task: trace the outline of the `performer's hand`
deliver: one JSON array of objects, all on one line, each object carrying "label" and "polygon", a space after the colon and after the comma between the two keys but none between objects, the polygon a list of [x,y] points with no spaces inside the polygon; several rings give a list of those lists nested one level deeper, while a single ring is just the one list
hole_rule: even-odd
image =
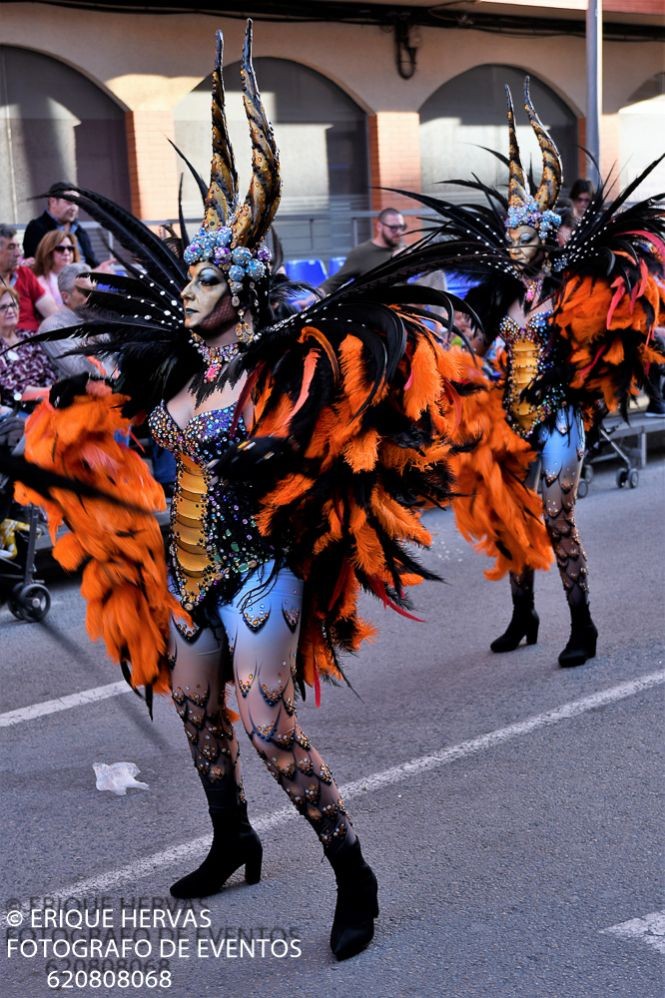
[{"label": "performer's hand", "polygon": [[87,394],[95,394],[95,390],[90,392],[91,382],[94,382],[96,387],[100,387],[106,383],[106,379],[97,377],[87,372],[84,372],[61,380],[55,383],[52,387],[49,394],[49,401],[54,408],[66,408],[72,404],[75,397]]},{"label": "performer's hand", "polygon": [[282,459],[293,454],[293,449],[288,439],[268,436],[247,440],[225,453],[220,459],[209,464],[207,469],[212,473],[214,485],[221,479],[242,480],[256,480],[271,476],[277,459]]}]

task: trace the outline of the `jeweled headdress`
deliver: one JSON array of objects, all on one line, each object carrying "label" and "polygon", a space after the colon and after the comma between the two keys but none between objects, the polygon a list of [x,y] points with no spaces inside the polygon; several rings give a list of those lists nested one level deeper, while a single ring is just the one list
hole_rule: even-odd
[{"label": "jeweled headdress", "polygon": [[542,156],[542,175],[540,184],[535,193],[531,192],[522,167],[515,129],[514,110],[510,88],[506,86],[508,109],[507,113],[509,129],[509,161],[510,173],[508,189],[508,212],[505,225],[508,230],[521,225],[528,225],[537,230],[540,238],[544,240],[552,230],[557,230],[561,222],[561,216],[553,210],[556,204],[562,181],[562,167],[559,153],[555,144],[540,121],[530,98],[528,76],[524,84],[524,106],[539,144]]},{"label": "jeweled headdress", "polygon": [[241,79],[245,112],[248,120],[252,147],[252,176],[248,192],[243,203],[239,204],[238,181],[225,113],[225,97],[222,73],[223,57],[223,36],[219,30],[216,34],[217,45],[212,94],[212,156],[210,182],[205,202],[205,213],[202,225],[184,253],[185,262],[190,265],[207,259],[226,272],[234,306],[241,305],[240,295],[266,276],[270,253],[262,240],[269,228],[279,204],[281,187],[278,153],[271,125],[266,116],[258,88],[252,62],[253,23],[248,19],[241,63]]}]

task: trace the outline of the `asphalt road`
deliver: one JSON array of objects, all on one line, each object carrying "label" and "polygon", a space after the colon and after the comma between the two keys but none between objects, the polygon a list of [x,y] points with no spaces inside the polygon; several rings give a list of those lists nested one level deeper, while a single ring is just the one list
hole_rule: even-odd
[{"label": "asphalt road", "polygon": [[[559,671],[555,660],[568,636],[567,614],[558,575],[539,576],[537,600],[542,626],[538,645],[499,657],[487,648],[509,619],[508,585],[483,580],[484,560],[457,537],[449,512],[428,516],[435,540],[428,559],[448,581],[419,588],[416,607],[426,624],[411,623],[367,601],[367,615],[380,626],[380,637],[348,669],[356,692],[324,688],[322,710],[307,702],[300,712],[302,724],[334,768],[367,855],[379,877],[381,914],[372,948],[347,964],[335,964],[326,944],[334,903],[334,882],[311,829],[294,813],[242,735],[241,748],[251,814],[261,828],[265,851],[263,881],[249,888],[237,876],[219,896],[179,909],[168,895],[168,884],[201,860],[201,837],[209,835],[204,801],[178,721],[168,700],[158,703],[154,724],[131,692],[42,714],[9,712],[115,683],[121,678],[99,648],[85,642],[82,603],[72,582],[52,583],[53,608],[44,625],[19,623],[0,607],[4,893],[22,927],[2,927],[11,940],[22,939],[28,949],[3,953],[2,994],[8,998],[40,998],[51,993],[46,971],[65,993],[195,996],[449,996],[453,998],[661,998],[665,932],[662,893],[662,753],[665,640],[663,634],[665,463],[655,462],[642,472],[638,489],[619,491],[611,474],[597,475],[577,510],[591,571],[592,611],[600,632],[597,658],[578,670]],[[105,964],[66,956],[51,963],[24,940],[55,939],[53,930],[38,927],[42,897],[68,898],[70,943],[77,916],[107,920],[100,937],[128,947],[127,965],[135,975],[122,986],[120,957]],[[135,762],[149,788],[119,797],[96,790],[92,763]],[[97,988],[91,970],[113,973]],[[165,922],[135,932],[138,921],[156,919]]]}]

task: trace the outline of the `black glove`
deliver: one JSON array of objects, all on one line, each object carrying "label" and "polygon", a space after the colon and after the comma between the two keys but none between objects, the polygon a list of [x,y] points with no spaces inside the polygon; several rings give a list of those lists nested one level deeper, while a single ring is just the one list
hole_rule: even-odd
[{"label": "black glove", "polygon": [[55,383],[52,387],[49,394],[49,402],[56,408],[66,408],[70,406],[76,396],[85,395],[87,386],[90,380],[107,380],[84,372],[61,380]]},{"label": "black glove", "polygon": [[286,468],[286,464],[290,464],[296,452],[288,439],[269,436],[247,440],[230,450],[209,467],[215,476],[222,479],[255,481],[268,479],[274,475],[278,467],[281,474]]}]

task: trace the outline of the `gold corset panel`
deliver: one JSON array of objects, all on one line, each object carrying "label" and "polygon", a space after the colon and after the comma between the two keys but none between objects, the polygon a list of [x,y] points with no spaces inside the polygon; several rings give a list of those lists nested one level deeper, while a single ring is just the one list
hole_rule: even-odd
[{"label": "gold corset panel", "polygon": [[203,471],[195,462],[185,455],[180,455],[181,468],[178,478],[178,487],[175,491],[173,501],[172,528],[173,532],[173,551],[180,570],[179,574],[184,605],[189,608],[197,602],[200,597],[204,582],[213,570],[213,563],[207,547],[204,526],[208,487]]},{"label": "gold corset panel", "polygon": [[177,470],[175,488],[171,506],[171,526],[169,548],[170,570],[181,601],[186,610],[196,609],[213,587],[232,587],[251,570],[270,557],[267,543],[261,538],[250,510],[253,506],[249,483],[234,484],[214,476],[209,469],[222,454],[248,437],[242,417],[235,421],[234,406],[204,411],[193,416],[183,429],[176,423],[163,402],[151,414],[149,420],[154,440],[175,455]]},{"label": "gold corset panel", "polygon": [[524,327],[510,316],[505,316],[500,325],[500,334],[505,340],[508,353],[508,371],[504,403],[509,419],[515,430],[526,438],[546,414],[542,405],[535,405],[522,398],[522,392],[531,385],[543,369],[548,336],[548,322],[552,312],[544,311],[529,317]]}]

